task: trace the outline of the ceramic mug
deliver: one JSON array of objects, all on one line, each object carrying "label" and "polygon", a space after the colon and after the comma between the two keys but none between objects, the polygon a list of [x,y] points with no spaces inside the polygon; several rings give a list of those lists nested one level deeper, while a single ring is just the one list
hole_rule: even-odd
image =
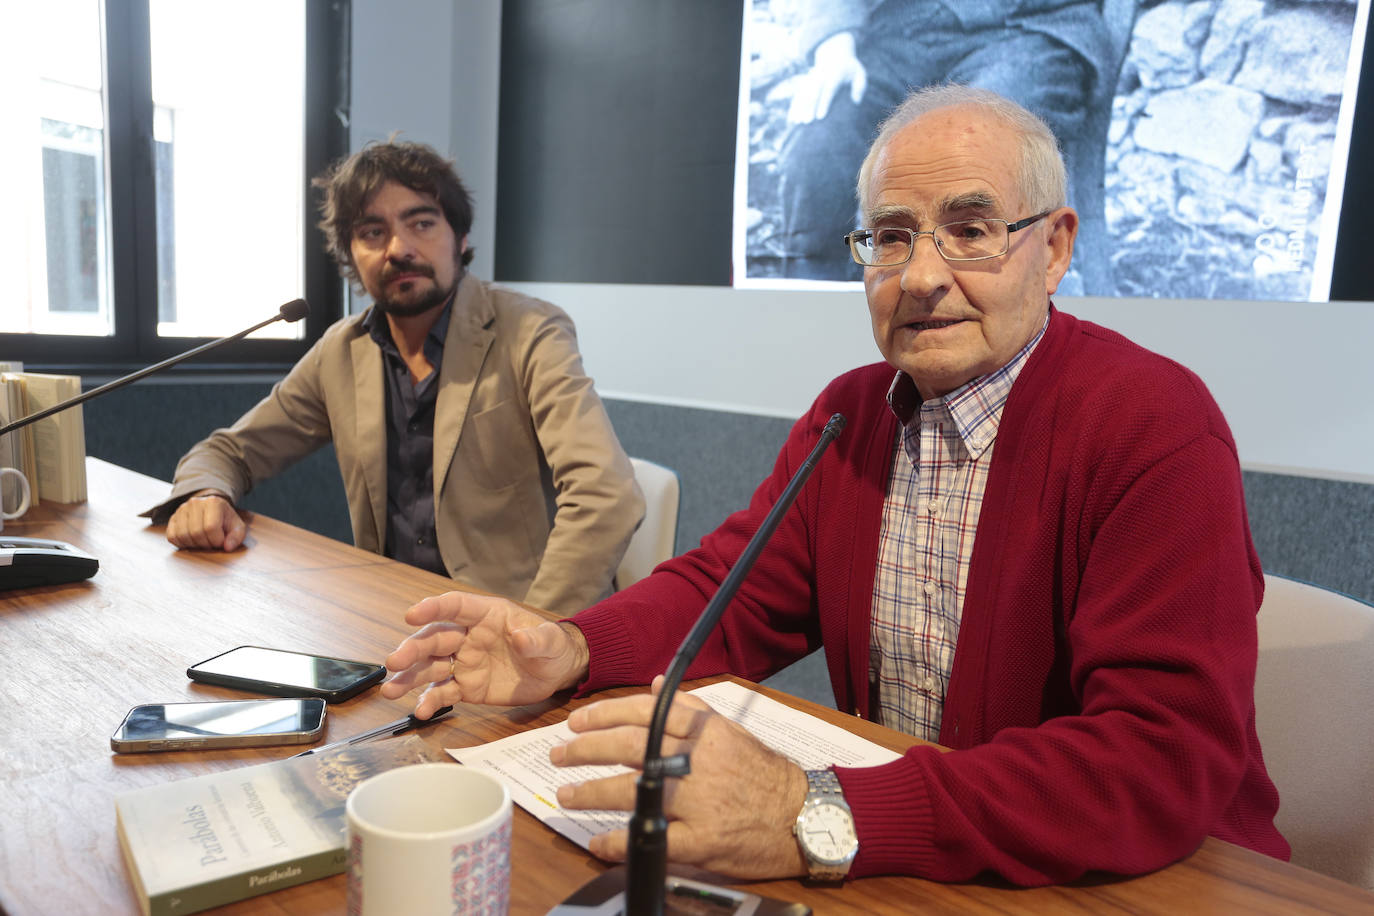
[{"label": "ceramic mug", "polygon": [[512,801],[508,787],[491,775],[454,763],[431,763],[404,766],[367,779],[352,790],[346,802],[348,863],[347,910],[349,916],[404,914],[408,916],[504,916],[509,908]]},{"label": "ceramic mug", "polygon": [[[19,518],[29,509],[31,501],[31,493],[29,481],[23,473],[16,468],[4,467],[0,469],[0,530],[3,530],[5,520]],[[7,508],[5,498],[12,489],[18,492],[19,496],[13,509]],[[5,483],[12,478],[15,486],[12,488]]]}]

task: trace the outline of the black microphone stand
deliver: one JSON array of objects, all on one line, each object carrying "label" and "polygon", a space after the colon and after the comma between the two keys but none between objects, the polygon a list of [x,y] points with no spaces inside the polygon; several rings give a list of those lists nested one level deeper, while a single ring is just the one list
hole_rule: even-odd
[{"label": "black microphone stand", "polygon": [[662,743],[669,708],[689,664],[698,654],[783,517],[810,476],[822,453],[844,428],[847,420],[838,412],[830,417],[815,446],[788,484],[680,646],[666,672],[650,722],[642,773],[638,779],[635,811],[630,818],[627,857],[626,913],[632,916],[660,916],[664,913],[667,848],[667,821],[663,807],[663,793],[667,777],[682,777],[691,771],[687,755],[662,756]]},{"label": "black microphone stand", "polygon": [[304,299],[296,299],[282,305],[276,315],[233,335],[214,340],[78,395],[35,413],[10,423],[0,429],[0,436],[100,395],[133,382],[222,345],[242,338],[278,320],[292,322],[300,320],[308,314],[310,308]]}]

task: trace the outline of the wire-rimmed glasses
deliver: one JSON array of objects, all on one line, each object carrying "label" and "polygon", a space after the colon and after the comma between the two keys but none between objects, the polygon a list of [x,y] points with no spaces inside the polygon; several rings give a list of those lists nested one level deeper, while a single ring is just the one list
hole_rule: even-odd
[{"label": "wire-rimmed glasses", "polygon": [[917,238],[924,235],[931,236],[940,254],[948,261],[976,261],[1000,257],[1008,251],[1010,234],[1032,225],[1054,211],[1048,210],[1015,222],[994,218],[980,218],[954,221],[938,225],[934,229],[921,231],[896,226],[861,228],[846,234],[844,239],[854,261],[865,267],[888,267],[903,264],[911,258]]}]

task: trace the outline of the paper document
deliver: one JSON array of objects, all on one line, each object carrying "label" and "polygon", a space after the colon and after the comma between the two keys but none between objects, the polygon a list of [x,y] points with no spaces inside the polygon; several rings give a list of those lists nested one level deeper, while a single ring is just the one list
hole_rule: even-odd
[{"label": "paper document", "polygon": [[[449,753],[463,764],[488,771],[506,782],[516,803],[562,835],[586,849],[593,835],[627,826],[628,812],[614,811],[571,811],[560,808],[555,795],[559,786],[632,771],[618,766],[555,767],[548,761],[551,748],[574,737],[566,722],[530,731],[481,746],[449,749]],[[742,725],[765,744],[805,769],[818,769],[833,765],[852,767],[879,765],[896,759],[901,755],[806,713],[796,710],[746,687],[730,682],[722,682],[690,691],[720,713]]]}]

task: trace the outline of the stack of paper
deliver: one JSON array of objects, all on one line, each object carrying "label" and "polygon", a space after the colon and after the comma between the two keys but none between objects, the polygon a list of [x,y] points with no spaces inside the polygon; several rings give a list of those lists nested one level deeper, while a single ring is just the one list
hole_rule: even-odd
[{"label": "stack of paper", "polygon": [[[574,737],[565,721],[479,746],[448,749],[448,753],[463,764],[489,772],[507,784],[514,802],[562,835],[586,849],[594,835],[628,826],[629,813],[621,811],[571,810],[562,808],[556,800],[558,786],[630,772],[628,768],[615,766],[554,767],[549,761],[549,751]],[[836,765],[851,767],[880,765],[899,758],[899,754],[830,723],[790,707],[733,682],[725,681],[690,691],[719,713],[739,723],[767,746],[807,770]]]}]

